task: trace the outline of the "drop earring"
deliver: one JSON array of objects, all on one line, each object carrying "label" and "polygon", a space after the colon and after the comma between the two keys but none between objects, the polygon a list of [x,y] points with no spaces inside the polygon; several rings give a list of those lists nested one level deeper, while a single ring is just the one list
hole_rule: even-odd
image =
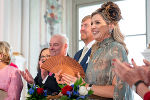
[{"label": "drop earring", "polygon": [[112,33],[112,29],[109,29],[109,33],[111,34]]}]

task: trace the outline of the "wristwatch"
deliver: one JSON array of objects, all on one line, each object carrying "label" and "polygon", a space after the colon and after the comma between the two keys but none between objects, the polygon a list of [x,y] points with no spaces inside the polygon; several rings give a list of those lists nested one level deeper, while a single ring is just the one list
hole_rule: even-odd
[{"label": "wristwatch", "polygon": [[93,85],[94,84],[89,84],[89,87],[88,85],[87,90],[91,90],[91,89]]},{"label": "wristwatch", "polygon": [[132,88],[136,93],[137,91],[137,86],[142,83],[144,83],[146,85],[144,81],[143,80],[139,80],[136,82],[135,83],[132,87]]}]

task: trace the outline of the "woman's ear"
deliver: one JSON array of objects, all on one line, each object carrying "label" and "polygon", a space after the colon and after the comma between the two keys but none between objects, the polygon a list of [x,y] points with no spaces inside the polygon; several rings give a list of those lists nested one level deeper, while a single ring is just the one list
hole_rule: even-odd
[{"label": "woman's ear", "polygon": [[0,54],[0,59],[4,58],[3,57],[3,54]]},{"label": "woman's ear", "polygon": [[114,28],[114,24],[109,24],[108,28],[109,26],[109,33],[111,34]]},{"label": "woman's ear", "polygon": [[109,30],[113,30],[114,28],[114,24],[109,24]]}]

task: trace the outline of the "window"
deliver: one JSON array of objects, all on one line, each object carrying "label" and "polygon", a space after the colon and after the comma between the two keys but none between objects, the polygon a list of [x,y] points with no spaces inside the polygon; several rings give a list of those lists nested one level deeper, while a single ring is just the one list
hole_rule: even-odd
[{"label": "window", "polygon": [[[121,10],[123,19],[119,22],[120,27],[121,31],[125,36],[125,42],[127,45],[128,50],[129,48],[129,54],[128,56],[130,62],[131,58],[135,58],[134,59],[137,63],[138,64],[143,64],[142,59],[143,59],[143,55],[142,57],[141,52],[143,52],[146,47],[146,12],[145,14],[146,10],[145,0],[126,0],[122,1],[116,1],[116,2],[119,6]],[[80,6],[78,10],[79,14],[79,29],[78,27],[79,31],[81,27],[81,21],[83,17],[90,14],[102,5],[100,4],[96,5],[93,5],[81,7]],[[79,42],[79,49],[81,49],[84,45],[80,38],[80,31],[77,32],[79,32],[79,38],[78,36]]]}]

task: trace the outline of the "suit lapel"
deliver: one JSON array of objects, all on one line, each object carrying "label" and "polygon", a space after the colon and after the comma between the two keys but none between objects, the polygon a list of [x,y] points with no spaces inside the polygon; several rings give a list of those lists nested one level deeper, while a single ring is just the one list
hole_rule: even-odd
[{"label": "suit lapel", "polygon": [[83,50],[82,48],[78,53],[77,57],[75,58],[77,62],[78,61],[79,61],[80,58]]},{"label": "suit lapel", "polygon": [[87,53],[86,53],[84,57],[80,63],[82,65],[83,65],[87,62],[88,58],[89,57],[91,52],[91,48],[90,48]]}]

